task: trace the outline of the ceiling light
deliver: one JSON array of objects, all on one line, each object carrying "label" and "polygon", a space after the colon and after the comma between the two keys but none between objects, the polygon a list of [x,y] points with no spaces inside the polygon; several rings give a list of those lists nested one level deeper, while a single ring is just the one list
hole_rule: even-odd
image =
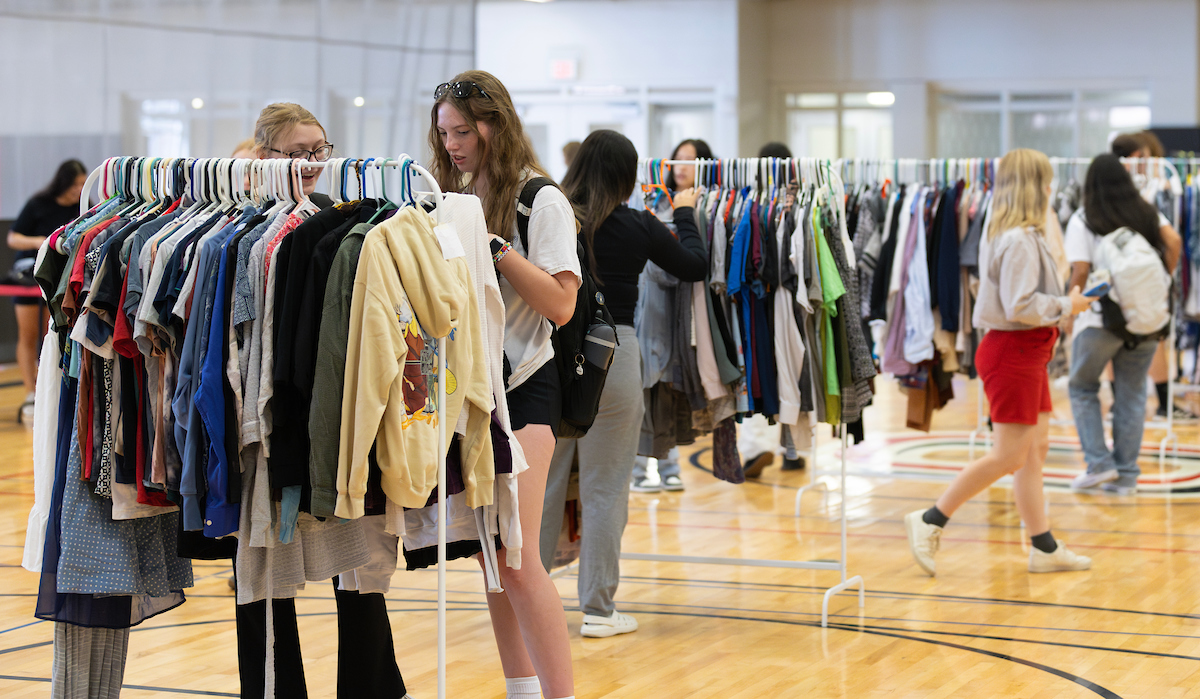
[{"label": "ceiling light", "polygon": [[191,105],[193,108],[198,110],[204,108],[204,102],[202,98],[196,97],[191,100]]},{"label": "ceiling light", "polygon": [[867,95],[867,101],[869,105],[882,107],[894,105],[895,97],[892,92],[869,92]]},{"label": "ceiling light", "polygon": [[361,96],[356,96],[353,101],[354,106],[359,107],[363,107],[365,103],[365,99]]}]

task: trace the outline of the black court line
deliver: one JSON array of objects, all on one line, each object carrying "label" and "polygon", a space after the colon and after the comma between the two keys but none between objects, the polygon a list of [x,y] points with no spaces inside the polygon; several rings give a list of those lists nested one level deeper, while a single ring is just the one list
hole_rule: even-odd
[{"label": "black court line", "polygon": [[[1149,498],[1162,497],[1165,501],[1139,499],[1135,502],[1104,502],[1105,507],[1192,506],[1200,506],[1200,501],[1194,500],[1175,501],[1169,497],[1173,493],[1200,492],[1200,486],[1194,488],[1174,490],[1160,495],[1145,493],[1141,496]],[[770,482],[757,479],[747,479],[742,485],[748,484],[779,489],[798,490],[801,486]],[[885,495],[872,492],[864,496],[879,500],[926,501],[926,497]],[[699,456],[710,451],[712,447],[701,447],[688,458],[689,463],[698,470],[712,474],[712,469],[699,464]],[[968,504],[981,505],[1012,505],[1012,501],[980,500],[971,499]],[[1054,507],[1073,507],[1083,504],[1076,502],[1062,503],[1046,501],[1048,505]],[[852,474],[848,471],[846,476],[888,478],[890,474]],[[1046,484],[1050,489],[1059,490],[1054,484]],[[1063,486],[1062,492],[1073,492]]]},{"label": "black court line", "polygon": [[[1037,607],[1072,609],[1194,620],[1200,618],[1200,614],[1190,614],[1147,611],[1031,600],[1018,600],[989,597],[980,597],[934,593],[920,593],[886,590],[868,590],[867,597],[892,596],[922,600],[968,602]],[[771,583],[741,582],[718,580],[642,576],[623,576],[621,580],[645,580],[658,582],[663,581],[675,583],[699,583],[768,586],[776,588],[791,588],[823,592],[829,588],[820,586],[795,585],[783,583]]]},{"label": "black court line", "polygon": [[[1135,655],[1175,659],[1200,661],[1200,657],[1194,656],[1148,651],[1052,641],[1046,641],[1021,638],[938,630],[916,629],[898,627],[876,626],[863,626],[862,629],[928,634],[932,635],[955,636],[968,638],[1040,645],[1112,652]],[[855,630],[858,626],[838,623],[837,627],[846,626],[848,630]],[[1060,631],[1072,631],[1067,628]]]},{"label": "black court line", "polygon": [[43,620],[38,620],[14,627],[6,629],[0,630],[0,635],[8,632],[13,631],[43,623]]},{"label": "black court line", "polygon": [[[1200,660],[1196,657],[1072,644],[939,631],[898,629],[891,627],[866,626],[834,622],[829,626],[833,629],[910,640],[963,650],[1021,664],[1056,675],[1081,686],[1107,699],[1122,699],[1119,695],[1086,679],[1049,666],[1009,655],[940,640],[907,635],[911,633],[956,636],[971,638],[1017,642],[1105,651],[1115,651],[1129,654],[1168,658]],[[739,615],[658,610],[638,610],[642,614],[771,623],[820,629],[819,621],[788,620]],[[123,685],[127,688],[211,696],[239,696],[234,694],[132,685]],[[235,619],[220,619],[151,627],[134,627],[131,632],[223,623],[234,623]],[[2,654],[52,645],[52,640],[40,643],[0,650]],[[389,609],[388,612],[409,613],[436,611],[436,606],[427,608]],[[48,679],[10,676],[0,676],[0,679],[35,681],[49,681]],[[298,614],[297,617],[334,616],[337,611]],[[481,611],[478,606],[461,608],[448,607],[446,611]]]},{"label": "black court line", "polygon": [[[651,512],[670,512],[684,514],[707,515],[724,515],[729,517],[773,519],[790,521],[805,520],[829,522],[829,516],[811,515],[802,515],[798,517],[791,513],[779,512],[743,512],[724,510],[712,510],[665,506],[661,503],[657,506],[630,506],[628,511]],[[1200,538],[1200,534],[1178,533],[1167,533],[1160,531],[1137,531],[1106,529],[1067,528],[1055,527],[1055,531],[1086,534],[1119,534],[1131,536],[1153,536],[1177,538]],[[956,527],[999,529],[1020,529],[1020,525],[1001,525],[982,522],[964,522],[955,520]],[[883,517],[870,517],[871,524],[902,524],[903,520]],[[1009,503],[1015,508],[1015,503]]]},{"label": "black court line", "polygon": [[[147,691],[194,695],[207,696],[234,697],[238,697],[241,695],[237,693],[220,692],[203,690],[194,690],[175,688],[150,686],[123,684],[122,689],[142,690]],[[31,677],[4,675],[0,675],[0,680],[39,682],[47,683],[51,682],[51,678]]]},{"label": "black court line", "polygon": [[[967,651],[1021,664],[1053,674],[1085,688],[1106,699],[1122,699],[1118,694],[1084,678],[1053,667],[1005,654],[935,639],[923,638],[895,632],[840,624],[831,624],[829,628],[915,641]],[[749,621],[761,621],[788,625],[821,628],[819,621],[799,621],[768,619],[710,614],[696,614],[677,612],[665,612],[649,611],[644,613],[668,616],[701,617]]]}]

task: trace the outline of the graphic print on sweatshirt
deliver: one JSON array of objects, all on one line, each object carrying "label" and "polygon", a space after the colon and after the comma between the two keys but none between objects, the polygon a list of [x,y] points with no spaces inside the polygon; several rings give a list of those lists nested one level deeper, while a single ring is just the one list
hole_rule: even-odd
[{"label": "graphic print on sweatshirt", "polygon": [[[437,343],[421,327],[406,297],[402,297],[395,309],[397,320],[407,348],[403,372],[404,402],[406,414],[402,427],[407,428],[415,419],[436,425],[437,415]],[[446,395],[454,393],[457,383],[453,374],[447,368]]]}]

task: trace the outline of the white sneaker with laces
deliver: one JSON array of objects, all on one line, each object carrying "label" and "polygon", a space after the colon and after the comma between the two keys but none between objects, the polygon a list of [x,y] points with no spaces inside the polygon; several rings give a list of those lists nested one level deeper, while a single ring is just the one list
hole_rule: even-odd
[{"label": "white sneaker with laces", "polygon": [[934,559],[940,545],[940,537],[944,528],[924,522],[923,518],[924,510],[917,510],[906,515],[904,519],[906,531],[911,553],[918,564],[929,576],[936,576],[936,567]]},{"label": "white sneaker with laces", "polygon": [[1067,549],[1063,541],[1059,540],[1055,551],[1051,553],[1045,553],[1035,547],[1031,547],[1029,565],[1029,573],[1041,573],[1086,570],[1091,568],[1092,560],[1088,557],[1077,554]]},{"label": "white sneaker with laces", "polygon": [[675,475],[668,475],[662,479],[662,489],[666,491],[684,491],[684,485],[680,477]]},{"label": "white sneaker with laces", "polygon": [[585,614],[581,628],[581,635],[590,638],[600,638],[633,632],[638,629],[638,622],[633,617],[614,610],[613,614],[608,617],[596,615]]},{"label": "white sneaker with laces", "polygon": [[661,485],[658,481],[653,481],[648,478],[643,478],[634,481],[630,487],[631,492],[646,493],[656,493],[661,491]]},{"label": "white sneaker with laces", "polygon": [[1085,472],[1075,477],[1071,483],[1072,490],[1081,490],[1094,488],[1106,483],[1119,479],[1119,472],[1115,469],[1110,469],[1097,473]]}]

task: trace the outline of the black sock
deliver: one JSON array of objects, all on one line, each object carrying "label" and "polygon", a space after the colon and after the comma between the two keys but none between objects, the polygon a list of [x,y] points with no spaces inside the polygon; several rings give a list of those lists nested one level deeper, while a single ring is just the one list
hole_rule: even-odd
[{"label": "black sock", "polygon": [[950,518],[939,510],[935,505],[924,512],[922,518],[924,522],[930,524],[941,527],[944,527]]},{"label": "black sock", "polygon": [[1045,553],[1053,553],[1057,548],[1057,543],[1051,532],[1047,532],[1031,537],[1031,542],[1034,547]]},{"label": "black sock", "polygon": [[1162,383],[1156,383],[1155,388],[1157,393],[1160,409],[1165,410],[1169,409],[1168,402],[1169,402],[1168,393],[1168,385],[1167,381]]}]

